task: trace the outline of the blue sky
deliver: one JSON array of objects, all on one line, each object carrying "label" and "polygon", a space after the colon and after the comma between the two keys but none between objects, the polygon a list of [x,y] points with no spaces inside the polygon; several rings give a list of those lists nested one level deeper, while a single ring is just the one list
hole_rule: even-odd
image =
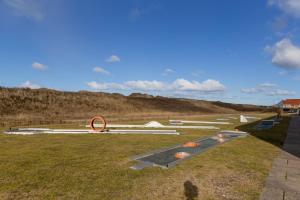
[{"label": "blue sky", "polygon": [[124,93],[140,92],[158,95],[224,101],[228,102],[270,105],[276,103],[281,99],[300,97],[300,0],[254,0],[250,1],[230,0],[226,1],[214,0],[192,0],[188,1],[176,0],[88,0],[0,0],[0,85],[7,87],[27,87],[34,88],[45,87],[60,90],[76,91],[83,90]]}]

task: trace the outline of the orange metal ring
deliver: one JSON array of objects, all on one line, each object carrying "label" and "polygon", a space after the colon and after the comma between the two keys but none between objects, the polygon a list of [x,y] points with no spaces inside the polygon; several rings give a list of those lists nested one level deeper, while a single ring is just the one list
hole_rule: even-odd
[{"label": "orange metal ring", "polygon": [[[97,116],[93,117],[90,121],[90,127],[95,131],[103,132],[106,128],[106,123],[107,125],[105,118],[102,116]],[[98,120],[102,122],[103,126],[98,129],[97,130],[94,126],[94,122],[97,120]]]}]

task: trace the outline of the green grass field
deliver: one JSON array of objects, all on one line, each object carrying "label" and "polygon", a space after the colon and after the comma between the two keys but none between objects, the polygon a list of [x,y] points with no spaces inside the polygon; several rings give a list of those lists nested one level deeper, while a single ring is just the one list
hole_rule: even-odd
[{"label": "green grass field", "polygon": [[[284,116],[282,123],[267,131],[255,131],[250,128],[257,122],[246,125],[242,125],[235,120],[230,120],[235,124],[224,126],[218,126],[224,129],[233,129],[237,127],[242,130],[246,130],[254,134],[245,138],[237,139],[214,148],[185,161],[170,169],[147,168],[137,172],[128,168],[136,163],[130,160],[131,156],[185,142],[199,138],[214,135],[217,131],[197,130],[178,130],[183,134],[179,136],[140,135],[103,135],[99,134],[79,135],[41,135],[21,136],[0,134],[0,199],[103,199],[107,200],[118,199],[142,200],[147,199],[155,200],[164,199],[258,199],[266,178],[271,167],[272,161],[278,154],[287,129],[289,118]],[[185,117],[189,119],[216,119],[216,116],[212,117]],[[271,113],[259,116],[265,118],[270,117]],[[59,128],[79,127],[74,125]],[[143,120],[135,123],[144,123]]]}]

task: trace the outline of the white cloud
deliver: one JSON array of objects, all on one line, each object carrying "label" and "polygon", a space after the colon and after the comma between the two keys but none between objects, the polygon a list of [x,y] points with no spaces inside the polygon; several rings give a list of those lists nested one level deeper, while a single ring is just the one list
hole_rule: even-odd
[{"label": "white cloud", "polygon": [[162,82],[154,80],[155,81],[140,80],[136,80],[138,81],[129,81],[125,82],[125,85],[131,89],[134,90],[141,90],[145,91],[150,90],[162,90],[166,89],[166,85]]},{"label": "white cloud", "polygon": [[277,85],[272,83],[266,82],[265,83],[259,84],[260,89],[261,88],[265,88],[276,87]]},{"label": "white cloud", "polygon": [[122,84],[114,83],[98,83],[95,81],[90,81],[92,82],[88,82],[87,84],[91,89],[98,90],[103,90],[116,89],[121,90],[126,89]]},{"label": "white cloud", "polygon": [[284,90],[280,89],[276,89],[276,90],[271,91],[267,93],[267,95],[274,96],[292,96],[296,94],[294,91]]},{"label": "white cloud", "polygon": [[276,84],[265,82],[267,83],[264,83],[260,84],[253,88],[245,88],[241,89],[242,94],[243,93],[250,94],[259,94],[257,93],[263,94],[269,96],[288,96],[295,95],[295,92],[287,90],[279,89],[277,85]]},{"label": "white cloud", "polygon": [[181,90],[201,91],[204,92],[218,92],[225,91],[226,87],[218,81],[209,79],[200,83],[201,82],[195,81],[190,81],[183,79],[178,79],[173,82],[172,86],[174,89]]},{"label": "white cloud", "polygon": [[169,68],[168,68],[164,70],[166,71],[164,72],[170,73],[174,73],[175,71]]},{"label": "white cloud", "polygon": [[149,14],[155,11],[157,11],[161,9],[161,5],[159,4],[153,4],[151,5],[146,5],[146,7],[142,8],[136,7],[130,10],[129,15],[129,20],[133,22],[138,21],[141,17]]},{"label": "white cloud", "polygon": [[14,14],[18,16],[24,16],[26,17],[35,19],[37,21],[42,21],[44,17],[44,14],[42,13],[37,0],[3,0],[4,3],[13,10]]},{"label": "white cloud", "polygon": [[41,88],[41,86],[37,84],[35,84],[29,81],[27,81],[20,85],[20,87],[21,87],[33,89],[37,89]]},{"label": "white cloud", "polygon": [[205,72],[201,70],[197,70],[191,73],[192,76],[198,77],[205,74]]},{"label": "white cloud", "polygon": [[100,67],[95,67],[93,70],[94,72],[103,74],[108,75],[110,75],[110,72],[105,70],[106,69],[104,69]]},{"label": "white cloud", "polygon": [[252,94],[260,92],[255,88],[242,88],[241,91],[243,93]]},{"label": "white cloud", "polygon": [[46,70],[47,68],[47,66],[38,62],[34,62],[32,65],[32,69],[33,68],[37,70]]},{"label": "white cloud", "polygon": [[136,21],[139,17],[140,19],[140,16],[144,14],[144,10],[143,12],[142,10],[138,8],[135,8],[131,9],[131,10],[129,14],[129,19],[132,21]]},{"label": "white cloud", "polygon": [[292,80],[300,81],[300,76],[296,76],[292,78],[294,79]]},{"label": "white cloud", "polygon": [[269,52],[272,56],[272,62],[273,64],[286,69],[300,69],[300,48],[292,43],[290,39],[285,38],[274,45],[270,47],[269,45],[265,48],[267,52]]},{"label": "white cloud", "polygon": [[278,75],[283,76],[287,75],[288,73],[288,71],[284,70],[283,71],[279,71],[278,74]]},{"label": "white cloud", "polygon": [[88,86],[93,89],[98,90],[118,89],[123,90],[127,90],[148,91],[161,91],[175,93],[173,92],[184,91],[190,91],[206,93],[213,93],[222,92],[226,90],[226,87],[218,81],[209,79],[205,81],[201,82],[195,81],[191,81],[183,79],[178,79],[171,83],[167,83],[154,80],[153,81],[143,80],[138,80],[128,81],[122,84],[116,83],[98,83],[94,81],[87,83]]},{"label": "white cloud", "polygon": [[285,18],[287,17],[281,16],[276,16],[271,25],[273,30],[277,32],[281,32],[282,31],[287,27],[288,23],[287,19]]},{"label": "white cloud", "polygon": [[300,1],[298,0],[269,0],[268,3],[268,4],[272,6],[276,6],[286,13],[292,16],[296,17],[300,17]]},{"label": "white cloud", "polygon": [[244,88],[240,90],[242,91],[240,92],[249,94],[260,93],[264,93],[274,90],[275,87],[277,87],[277,85],[272,83],[266,82],[261,84],[260,84],[255,87],[251,88]]},{"label": "white cloud", "polygon": [[162,74],[163,76],[167,76],[174,73],[176,72],[172,69],[168,68],[166,68]]},{"label": "white cloud", "polygon": [[110,57],[106,59],[106,62],[112,63],[113,62],[120,62],[121,61],[119,57],[116,55],[111,55]]}]

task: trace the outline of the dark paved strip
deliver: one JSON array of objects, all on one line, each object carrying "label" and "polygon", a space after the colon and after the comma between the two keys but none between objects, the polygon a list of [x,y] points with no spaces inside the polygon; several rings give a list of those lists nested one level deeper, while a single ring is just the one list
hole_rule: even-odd
[{"label": "dark paved strip", "polygon": [[278,158],[274,159],[272,168],[266,182],[265,188],[264,188],[260,198],[262,200],[300,200],[300,116],[293,116],[289,126],[288,132],[283,148],[282,152]]}]

